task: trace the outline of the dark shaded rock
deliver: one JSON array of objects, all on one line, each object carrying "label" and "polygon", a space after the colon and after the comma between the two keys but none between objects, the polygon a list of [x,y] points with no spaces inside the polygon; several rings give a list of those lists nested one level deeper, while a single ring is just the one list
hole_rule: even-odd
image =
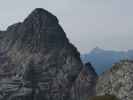
[{"label": "dark shaded rock", "polygon": [[30,49],[28,50],[37,51],[38,53],[38,50],[46,48],[61,47],[61,48],[65,46],[68,42],[68,38],[67,40],[65,33],[61,27],[58,22],[58,19],[53,15],[47,11],[40,8],[36,8],[22,23],[17,23],[8,27],[7,31],[5,33],[5,37],[0,44],[1,44],[1,47],[2,51],[7,51],[7,50],[12,48],[12,46],[16,46],[15,48],[19,49],[26,48],[26,47]]},{"label": "dark shaded rock", "polygon": [[95,89],[97,77],[98,77],[94,69],[90,63],[86,63],[83,68],[78,77],[76,80],[75,85],[73,88],[72,94],[73,93],[74,93],[73,98],[74,96],[75,100],[88,100],[90,96],[94,96],[96,94],[95,91],[96,91]]},{"label": "dark shaded rock", "polygon": [[71,100],[71,93],[72,87],[75,81],[83,66],[80,59],[80,54],[78,53],[76,48],[70,43],[69,42],[65,34],[65,33],[59,24],[57,18],[53,15],[47,11],[40,8],[36,8],[23,22],[12,25],[8,27],[7,31],[2,32],[2,37],[0,40],[0,100]]}]

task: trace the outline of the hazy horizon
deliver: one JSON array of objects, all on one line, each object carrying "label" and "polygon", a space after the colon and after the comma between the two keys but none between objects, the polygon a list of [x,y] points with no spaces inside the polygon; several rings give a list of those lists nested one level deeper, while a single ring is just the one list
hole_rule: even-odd
[{"label": "hazy horizon", "polygon": [[0,30],[4,30],[10,25],[17,22],[21,21],[28,16],[29,13],[36,8],[43,8],[51,12],[58,17],[60,23],[67,35],[71,42],[77,47],[79,51],[83,53],[91,51],[94,48],[98,46],[99,47],[104,49],[111,50],[124,51],[129,49],[133,49],[132,45],[133,41],[133,12],[132,14],[133,5],[132,7],[133,1],[131,0],[59,0],[55,1],[51,0],[22,0],[20,1],[16,0],[12,1],[6,0],[1,0],[0,5]]}]

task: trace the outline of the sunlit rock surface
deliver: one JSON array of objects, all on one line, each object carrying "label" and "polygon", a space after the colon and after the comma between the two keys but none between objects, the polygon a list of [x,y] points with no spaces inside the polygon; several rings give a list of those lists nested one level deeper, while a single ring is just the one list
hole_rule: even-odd
[{"label": "sunlit rock surface", "polygon": [[97,95],[105,95],[109,94],[117,96],[120,100],[133,100],[133,61],[124,60],[119,63],[114,64],[112,68],[101,75],[98,80],[96,88]]}]

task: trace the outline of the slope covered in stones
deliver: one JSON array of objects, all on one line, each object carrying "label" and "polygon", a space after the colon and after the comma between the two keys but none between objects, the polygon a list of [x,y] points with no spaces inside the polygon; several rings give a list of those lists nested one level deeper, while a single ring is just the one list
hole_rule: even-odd
[{"label": "slope covered in stones", "polygon": [[111,69],[107,71],[99,77],[96,88],[96,91],[97,95],[108,95],[108,94],[117,96],[120,100],[133,100],[133,61],[132,61],[124,60],[126,61],[122,61],[119,63],[114,64],[112,68]]}]

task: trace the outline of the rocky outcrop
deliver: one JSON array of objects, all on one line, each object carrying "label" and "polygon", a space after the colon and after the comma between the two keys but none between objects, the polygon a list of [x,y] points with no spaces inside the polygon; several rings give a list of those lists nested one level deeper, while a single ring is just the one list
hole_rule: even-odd
[{"label": "rocky outcrop", "polygon": [[110,94],[115,95],[121,100],[133,100],[133,61],[124,60],[126,61],[122,61],[119,63],[114,64],[112,68],[111,69],[107,71],[99,77],[97,84],[97,95],[103,95],[107,94],[105,95]]},{"label": "rocky outcrop", "polygon": [[78,77],[75,82],[72,93],[74,98],[76,98],[73,100],[89,100],[87,99],[91,96],[93,96],[97,93],[95,93],[97,77],[98,77],[97,74],[94,69],[90,63],[86,63],[80,73]]},{"label": "rocky outcrop", "polygon": [[83,66],[80,59],[80,55],[76,49],[68,40],[65,34],[65,33],[59,24],[58,19],[53,15],[47,11],[40,8],[37,8],[22,22],[9,26],[6,31],[4,31],[0,32],[0,100],[71,100],[71,92],[73,85],[81,70]]}]

